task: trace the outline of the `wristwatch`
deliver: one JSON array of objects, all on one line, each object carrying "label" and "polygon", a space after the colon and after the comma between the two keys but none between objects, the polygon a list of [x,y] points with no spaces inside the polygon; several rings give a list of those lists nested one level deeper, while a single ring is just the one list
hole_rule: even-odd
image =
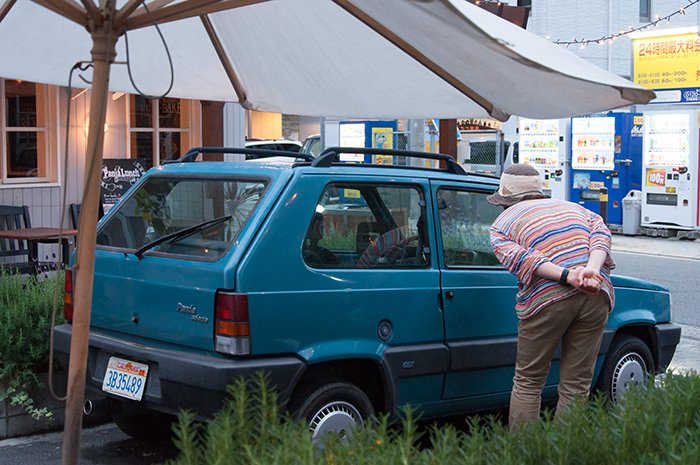
[{"label": "wristwatch", "polygon": [[559,283],[564,286],[566,286],[568,285],[567,278],[568,280],[569,271],[567,268],[563,268],[561,275],[559,279]]}]

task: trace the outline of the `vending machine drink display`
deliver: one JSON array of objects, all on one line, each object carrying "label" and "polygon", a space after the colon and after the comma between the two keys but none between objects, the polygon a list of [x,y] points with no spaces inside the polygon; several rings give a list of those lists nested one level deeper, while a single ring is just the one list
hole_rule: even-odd
[{"label": "vending machine drink display", "polygon": [[519,162],[531,165],[541,173],[543,191],[551,197],[564,200],[568,198],[567,185],[567,179],[568,171],[565,165],[565,152],[567,145],[564,140],[563,132],[569,133],[561,128],[566,124],[566,120],[540,120],[519,118]]},{"label": "vending machine drink display", "polygon": [[622,224],[623,200],[629,190],[641,190],[642,146],[644,118],[641,113],[611,113],[602,116],[571,118],[571,179],[570,200],[581,204],[588,209],[604,216],[611,229],[621,229]]},{"label": "vending machine drink display", "polygon": [[700,120],[700,111],[693,110],[678,112],[645,112],[644,149],[644,172],[642,213],[641,226],[656,228],[685,229],[694,229],[698,227],[699,209],[698,197],[699,179],[699,150],[698,143]]}]

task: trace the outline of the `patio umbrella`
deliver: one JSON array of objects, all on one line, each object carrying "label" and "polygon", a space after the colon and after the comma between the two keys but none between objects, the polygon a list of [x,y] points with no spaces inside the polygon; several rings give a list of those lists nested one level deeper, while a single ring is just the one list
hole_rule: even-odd
[{"label": "patio umbrella", "polygon": [[536,118],[555,118],[589,113],[649,101],[655,94],[593,65],[463,0],[150,0],[145,8],[142,0],[5,0],[0,7],[0,76],[66,86],[71,66],[77,61],[92,59],[93,65],[85,182],[79,228],[72,341],[63,458],[64,463],[77,463],[92,289],[97,212],[106,105],[108,90],[134,92],[128,70],[143,92],[158,95],[169,87],[170,65],[153,25],[159,24],[170,54],[175,78],[169,96],[237,102],[246,108],[303,115],[390,118],[492,116],[504,121],[511,114]]},{"label": "patio umbrella", "polygon": [[[652,93],[600,68],[464,0],[210,0],[150,1],[149,12],[139,7],[143,0],[115,1],[101,0],[108,6],[101,11],[91,0],[8,0],[0,10],[0,76],[67,86],[69,69],[76,61],[89,59],[93,43],[87,33],[101,29],[117,42],[117,61],[126,61],[124,33],[128,32],[130,71],[141,90],[155,96],[169,87],[169,65],[163,46],[152,24],[158,21],[172,57],[176,79],[170,95],[175,97],[238,102],[249,109],[305,115],[385,118],[458,117],[493,116],[504,121],[511,114],[536,118],[555,118],[591,113],[650,100]],[[135,92],[124,64],[110,71],[109,90]]]}]

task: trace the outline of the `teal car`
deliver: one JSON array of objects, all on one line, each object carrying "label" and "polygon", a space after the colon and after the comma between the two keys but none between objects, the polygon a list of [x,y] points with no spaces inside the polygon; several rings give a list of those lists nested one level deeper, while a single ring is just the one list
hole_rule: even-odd
[{"label": "teal car", "polygon": [[[518,282],[492,255],[488,228],[501,210],[485,200],[498,186],[497,178],[466,173],[446,155],[355,148],[329,149],[311,161],[280,164],[194,161],[205,151],[248,153],[248,149],[194,149],[177,162],[150,170],[98,224],[87,376],[88,396],[106,396],[117,424],[128,434],[140,438],[154,435],[179,409],[188,408],[207,418],[221,406],[229,383],[265,370],[278,392],[282,408],[307,421],[314,437],[349,428],[379,413],[393,414],[409,403],[426,419],[496,408],[508,405],[516,355],[517,321],[513,307]],[[617,299],[604,336],[595,373],[594,385],[614,399],[624,394],[630,383],[667,368],[680,338],[680,328],[671,322],[669,291],[664,286],[614,275]],[[67,366],[71,332],[71,322],[54,328],[58,359]],[[356,164],[343,161],[346,154],[371,153],[385,164]],[[559,362],[554,360],[544,395],[556,396]],[[410,159],[411,166],[384,163]],[[66,320],[72,320],[72,307],[65,306]],[[67,273],[67,290],[73,289]]]}]

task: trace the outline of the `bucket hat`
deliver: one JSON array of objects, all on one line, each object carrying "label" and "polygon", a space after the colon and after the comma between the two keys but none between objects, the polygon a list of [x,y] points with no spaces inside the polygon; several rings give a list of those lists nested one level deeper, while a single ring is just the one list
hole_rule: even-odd
[{"label": "bucket hat", "polygon": [[506,168],[501,176],[499,189],[491,195],[487,197],[487,201],[493,205],[510,206],[520,201],[532,199],[549,198],[541,191],[542,183],[539,172],[532,166],[524,164],[513,164]]}]

